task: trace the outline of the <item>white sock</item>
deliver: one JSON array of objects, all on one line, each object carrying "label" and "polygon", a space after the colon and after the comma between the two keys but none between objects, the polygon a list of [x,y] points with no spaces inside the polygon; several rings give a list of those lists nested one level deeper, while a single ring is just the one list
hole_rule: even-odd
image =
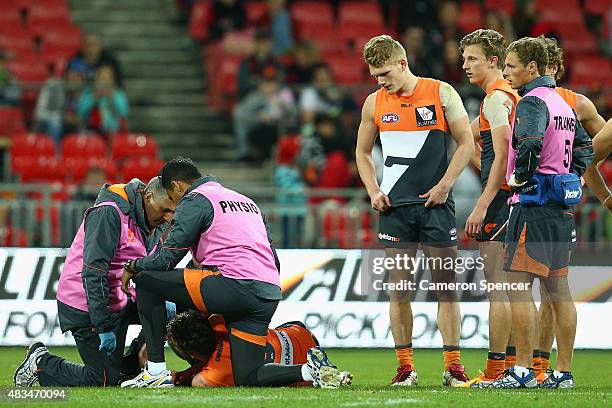
[{"label": "white sock", "polygon": [[159,362],[161,363],[147,361],[147,365],[146,365],[148,373],[152,375],[158,375],[162,373],[162,372],[166,370],[166,363],[164,362]]},{"label": "white sock", "polygon": [[516,365],[515,364],[514,369],[515,373],[520,376],[523,377],[529,374],[529,370],[527,368]]},{"label": "white sock", "polygon": [[303,364],[301,367],[301,374],[304,381],[308,382],[312,382],[315,380],[314,379],[311,374],[309,369],[308,368],[307,364]]}]

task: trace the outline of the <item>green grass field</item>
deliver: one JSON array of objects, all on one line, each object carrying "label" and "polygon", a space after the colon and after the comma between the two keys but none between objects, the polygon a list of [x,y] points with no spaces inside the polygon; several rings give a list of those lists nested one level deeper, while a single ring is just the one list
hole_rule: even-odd
[{"label": "green grass field", "polygon": [[[310,388],[234,388],[202,389],[180,388],[160,390],[123,390],[118,388],[96,389],[92,388],[70,389],[68,401],[52,403],[68,407],[153,407],[196,406],[235,407],[349,407],[404,406],[434,407],[451,405],[477,407],[508,406],[520,407],[525,406],[594,407],[609,406],[612,395],[612,351],[577,351],[574,358],[575,366],[573,371],[578,386],[572,390],[487,390],[451,389],[441,386],[442,358],[439,350],[415,350],[415,361],[420,380],[419,388],[393,388],[387,385],[396,370],[393,350],[342,350],[329,350],[330,359],[342,369],[350,370],[355,376],[352,386],[337,390],[325,390]],[[25,348],[0,347],[0,388],[11,387],[13,372],[24,356]],[[462,358],[470,376],[483,367],[486,352],[480,350],[462,350]],[[73,361],[80,361],[75,348],[56,348],[50,350]],[[181,369],[186,365],[169,351],[168,355],[170,369]],[[15,406],[14,402],[0,399],[0,406]],[[49,402],[45,403],[28,402],[26,406],[49,406]]]}]

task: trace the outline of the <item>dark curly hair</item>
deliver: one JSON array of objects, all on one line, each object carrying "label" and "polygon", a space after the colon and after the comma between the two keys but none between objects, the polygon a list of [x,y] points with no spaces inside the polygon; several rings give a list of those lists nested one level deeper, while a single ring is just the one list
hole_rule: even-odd
[{"label": "dark curly hair", "polygon": [[[207,317],[196,311],[190,310],[176,315],[176,317],[169,322],[167,328],[166,340],[170,343],[174,343],[185,353],[196,352],[205,356],[211,355],[215,349],[217,340]],[[187,359],[188,356],[179,355],[182,359]]]},{"label": "dark curly hair", "polygon": [[171,190],[171,181],[180,181],[190,183],[199,178],[203,176],[202,175],[191,159],[180,156],[167,162],[162,168],[160,172],[161,180],[164,189]]},{"label": "dark curly hair", "polygon": [[538,38],[543,44],[546,49],[548,56],[548,67],[551,68],[556,66],[557,72],[554,77],[555,81],[560,81],[563,77],[565,73],[563,54],[563,51],[558,42],[555,38],[548,38],[541,34]]}]

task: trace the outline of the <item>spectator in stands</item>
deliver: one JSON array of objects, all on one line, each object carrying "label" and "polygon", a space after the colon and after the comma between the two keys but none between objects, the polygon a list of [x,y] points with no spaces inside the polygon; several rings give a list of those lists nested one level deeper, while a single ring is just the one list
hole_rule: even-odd
[{"label": "spectator in stands", "polygon": [[296,164],[296,159],[299,152],[299,137],[296,135],[291,135],[282,138],[279,142],[277,148],[277,165],[274,172],[274,185],[279,191],[276,195],[276,202],[280,209],[281,213],[282,235],[281,248],[292,248],[301,247],[301,240],[303,233],[303,224],[306,213],[306,206],[305,185],[300,172]]},{"label": "spectator in stands", "polygon": [[101,186],[108,182],[106,172],[101,167],[95,166],[91,166],[88,170],[84,178],[77,188],[75,192],[71,198],[72,200],[81,201],[94,202],[99,194],[100,186]]},{"label": "spectator in stands", "polygon": [[343,110],[351,111],[356,109],[356,104],[352,97],[338,87],[335,83],[329,66],[322,64],[314,69],[312,85],[304,89],[301,94],[299,104],[300,116],[303,126],[303,133],[307,135],[311,134],[315,117],[317,113],[325,113],[335,118],[339,116]]},{"label": "spectator in stands", "polygon": [[313,73],[319,61],[319,57],[316,48],[312,42],[303,39],[296,44],[292,51],[292,60],[287,69],[287,75],[286,80],[288,84],[296,84],[301,85],[310,83],[312,81]]},{"label": "spectator in stands", "polygon": [[115,81],[113,68],[109,66],[101,66],[96,72],[95,82],[84,89],[79,99],[77,110],[82,123],[89,129],[96,131],[103,134],[112,134],[127,126],[125,123],[129,109],[128,100],[123,90],[117,87]]},{"label": "spectator in stands", "polygon": [[[436,3],[430,0],[413,0],[409,1],[385,0],[379,0],[389,23],[397,22],[397,32],[404,32],[407,27],[414,26],[421,26],[427,31],[435,26],[435,18],[437,11],[437,7]],[[397,21],[393,21],[395,17]]]},{"label": "spectator in stands", "polygon": [[401,42],[405,49],[406,50],[408,62],[412,72],[417,76],[432,77],[440,77],[441,73],[441,65],[438,60],[430,57],[426,51],[425,36],[425,30],[420,26],[414,25],[416,26],[409,26],[402,32]]},{"label": "spectator in stands", "polygon": [[507,44],[509,44],[514,41],[515,38],[511,20],[504,14],[498,11],[492,10],[487,10],[484,16],[484,28],[494,30],[502,34],[505,39]]},{"label": "spectator in stands", "polygon": [[272,48],[274,56],[282,56],[293,47],[293,38],[291,18],[290,14],[286,6],[286,0],[267,0],[268,7],[267,12],[257,24],[267,28],[270,32],[272,40]]},{"label": "spectator in stands", "polygon": [[538,19],[538,14],[534,0],[525,0],[522,2],[517,4],[517,8],[513,20],[513,25],[517,39],[531,35],[533,26],[535,25]]},{"label": "spectator in stands", "polygon": [[257,88],[258,83],[261,79],[263,72],[272,68],[281,76],[284,71],[284,67],[280,61],[273,55],[272,48],[272,41],[270,36],[270,32],[266,29],[261,28],[256,31],[254,41],[253,53],[241,61],[238,74],[238,88],[239,98],[242,98],[252,91]]},{"label": "spectator in stands", "polygon": [[87,81],[94,81],[97,69],[102,66],[111,66],[117,86],[122,87],[123,85],[123,79],[119,63],[109,50],[103,48],[101,38],[96,34],[92,33],[88,33],[84,36],[82,50],[68,62],[69,70],[72,64],[85,64],[87,71]]},{"label": "spectator in stands", "polygon": [[352,155],[353,145],[345,138],[333,117],[324,113],[318,113],[315,119],[315,131],[312,136],[303,138],[297,162],[302,171],[304,179],[309,185],[321,188],[342,188],[349,187],[353,178],[350,162]]},{"label": "spectator in stands", "polygon": [[21,89],[15,77],[6,65],[7,54],[3,51],[0,51],[0,106],[17,106],[20,104],[21,96]]},{"label": "spectator in stands", "polygon": [[260,160],[269,156],[270,149],[276,142],[278,135],[279,127],[287,127],[293,124],[295,120],[295,102],[292,92],[286,87],[281,84],[279,72],[273,67],[268,67],[265,71],[257,89],[245,97],[236,107],[233,114],[233,122],[238,151],[239,160]]},{"label": "spectator in stands", "polygon": [[74,62],[66,71],[63,78],[50,77],[45,83],[39,94],[36,105],[34,116],[34,130],[45,133],[51,136],[55,141],[58,147],[65,130],[68,133],[77,131],[79,126],[79,120],[76,114],[76,108],[81,91],[84,87],[87,69],[83,62]]},{"label": "spectator in stands", "polygon": [[244,29],[246,26],[246,14],[243,2],[242,0],[215,0],[212,5],[211,22],[209,29],[209,40],[214,42],[220,40],[226,32]]},{"label": "spectator in stands", "polygon": [[428,49],[431,50],[431,56],[434,60],[441,61],[444,57],[444,53],[445,43],[449,40],[460,41],[464,34],[458,26],[458,22],[460,11],[458,2],[450,0],[445,0],[440,3],[438,8],[437,19],[434,26],[430,28],[426,31],[429,38],[427,39]]},{"label": "spectator in stands", "polygon": [[457,41],[450,39],[445,42],[444,47],[443,79],[450,84],[458,84],[462,82],[465,76],[462,69],[462,56],[459,50],[459,45]]}]

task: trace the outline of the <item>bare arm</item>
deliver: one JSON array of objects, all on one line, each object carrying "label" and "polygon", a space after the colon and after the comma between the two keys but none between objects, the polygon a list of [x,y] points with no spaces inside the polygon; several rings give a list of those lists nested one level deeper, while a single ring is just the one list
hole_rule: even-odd
[{"label": "bare arm", "polygon": [[612,202],[611,193],[606,183],[598,169],[600,162],[606,159],[609,154],[612,153],[612,119],[607,122],[603,128],[593,139],[593,147],[595,155],[593,162],[587,169],[583,175],[584,179],[591,190],[602,203],[612,212]]},{"label": "bare arm", "polygon": [[429,207],[442,204],[446,202],[450,189],[460,174],[469,162],[474,152],[474,141],[468,116],[460,97],[456,91],[448,84],[442,82],[440,86],[440,98],[451,135],[457,144],[457,148],[452,158],[444,175],[439,182],[426,193],[418,196],[427,199],[425,206]]},{"label": "bare arm", "polygon": [[474,153],[471,157],[470,162],[476,169],[481,170],[481,156],[482,150],[479,142],[481,138],[480,136],[479,123],[479,119],[477,116],[471,123],[471,127],[472,133],[474,140]]},{"label": "bare arm", "polygon": [[576,103],[576,111],[577,117],[586,131],[592,138],[604,128],[606,122],[598,112],[592,101],[582,94],[577,94]]},{"label": "bare arm", "polygon": [[374,120],[375,101],[376,95],[373,93],[367,97],[362,109],[362,114],[357,137],[356,158],[357,168],[371,200],[372,207],[378,211],[386,211],[391,205],[390,201],[387,195],[381,191],[376,178],[376,172],[374,162],[372,156],[372,151],[378,132],[378,128]]}]

